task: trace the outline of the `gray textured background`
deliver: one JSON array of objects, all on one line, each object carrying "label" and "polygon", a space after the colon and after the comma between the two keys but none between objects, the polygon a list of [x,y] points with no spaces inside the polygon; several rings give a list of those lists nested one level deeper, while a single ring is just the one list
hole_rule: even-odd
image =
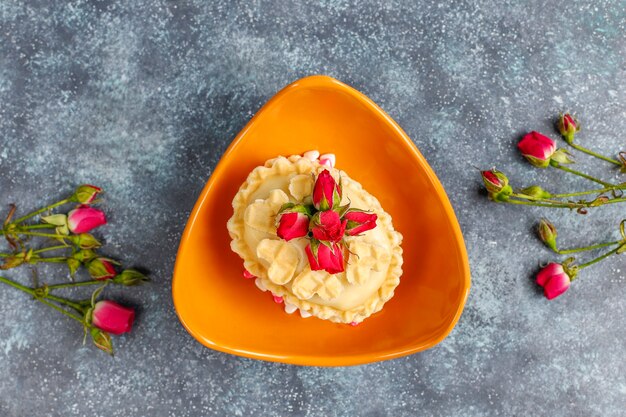
[{"label": "gray textured background", "polygon": [[[152,270],[153,284],[126,292],[118,299],[142,307],[133,333],[115,339],[119,354],[112,359],[81,343],[81,328],[5,286],[0,289],[0,416],[197,416],[202,415],[361,416],[623,416],[626,397],[625,261],[616,257],[586,271],[565,296],[548,303],[531,281],[539,262],[555,259],[531,234],[532,225],[545,214],[559,226],[564,246],[615,238],[624,206],[602,207],[587,215],[493,205],[481,193],[476,166],[503,168],[517,185],[542,184],[553,191],[579,190],[592,185],[576,178],[531,168],[518,155],[514,147],[522,132],[536,128],[555,137],[551,120],[560,109],[576,110],[585,125],[580,140],[607,154],[626,147],[625,1],[492,1],[427,2],[328,1],[307,5],[276,1],[92,1],[64,2],[3,0],[0,4],[0,203],[18,202],[24,211],[71,190],[76,183],[91,182],[104,186],[111,223],[98,233],[109,242],[107,252]],[[287,83],[316,72],[331,75],[363,91],[399,122],[430,162],[446,188],[464,231],[472,269],[473,285],[465,311],[451,335],[435,349],[408,357],[365,366],[329,369],[297,367],[238,358],[203,348],[181,328],[171,304],[170,283],[179,238],[193,203],[227,145],[262,104]],[[619,174],[583,156],[578,167],[614,181]],[[6,275],[27,281],[28,270],[15,270]],[[63,280],[57,268],[41,274]]]}]

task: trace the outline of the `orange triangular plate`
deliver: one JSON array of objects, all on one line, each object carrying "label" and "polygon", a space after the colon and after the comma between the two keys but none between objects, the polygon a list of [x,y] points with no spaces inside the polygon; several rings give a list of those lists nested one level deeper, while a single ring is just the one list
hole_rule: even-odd
[{"label": "orange triangular plate", "polygon": [[[176,310],[183,325],[199,341],[212,349],[253,358],[306,365],[336,366],[360,364],[402,356],[432,347],[450,332],[461,314],[470,286],[469,266],[461,232],[452,208],[440,183],[423,157],[401,128],[370,99],[347,85],[327,76],[310,76],[287,86],[269,101],[237,136],[225,153],[202,192],[194,208],[182,237],[174,271],[173,298]],[[404,236],[404,272],[394,298],[388,302],[382,311],[355,327],[287,314],[269,295],[258,290],[252,281],[242,278],[242,261],[230,248],[226,223],[232,212],[231,202],[239,187],[253,168],[278,155],[298,154],[313,149],[336,154],[338,168],[344,170],[378,198],[385,210],[392,215],[394,225]]]}]

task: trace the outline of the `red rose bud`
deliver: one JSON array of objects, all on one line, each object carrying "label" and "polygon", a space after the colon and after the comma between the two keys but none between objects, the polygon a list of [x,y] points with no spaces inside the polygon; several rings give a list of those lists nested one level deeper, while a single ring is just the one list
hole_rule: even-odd
[{"label": "red rose bud", "polygon": [[343,248],[341,244],[335,243],[329,244],[331,247],[313,240],[305,249],[309,262],[311,270],[324,270],[331,274],[335,274],[344,271],[343,252]]},{"label": "red rose bud", "polygon": [[92,316],[92,324],[96,327],[109,333],[117,335],[128,332],[130,331],[135,317],[135,313],[133,309],[122,306],[112,301],[104,300],[96,303],[93,309]]},{"label": "red rose bud", "polygon": [[532,131],[524,136],[522,140],[518,143],[518,147],[525,158],[534,166],[544,168],[549,166],[550,160],[556,150],[556,145],[553,140],[535,131]]},{"label": "red rose bud", "polygon": [[68,213],[68,226],[70,231],[76,234],[85,233],[91,231],[91,230],[100,226],[106,224],[106,218],[104,213],[97,209],[86,206],[80,206]]},{"label": "red rose bud", "polygon": [[347,220],[341,221],[339,214],[331,210],[326,210],[328,211],[319,212],[314,216],[312,232],[314,238],[318,240],[333,242],[337,242],[342,239],[347,225]]},{"label": "red rose bud", "polygon": [[509,195],[513,192],[512,188],[509,184],[509,181],[505,174],[499,171],[494,169],[487,171],[481,171],[483,182],[489,194],[489,198],[494,201],[506,201]]},{"label": "red rose bud", "polygon": [[557,246],[556,239],[558,235],[557,231],[554,225],[545,218],[540,220],[538,231],[539,236],[541,241],[547,246],[554,251],[558,252]]},{"label": "red rose bud", "polygon": [[574,139],[575,134],[580,130],[580,124],[570,113],[566,113],[561,115],[557,124],[558,129],[560,133],[568,143],[572,143]]},{"label": "red rose bud", "polygon": [[86,184],[78,187],[75,192],[72,199],[76,202],[83,204],[89,204],[93,202],[98,194],[102,192],[102,188],[95,186]]},{"label": "red rose bud", "polygon": [[372,229],[376,227],[377,215],[374,213],[369,213],[361,211],[348,211],[344,217],[348,222],[346,231],[348,235],[352,236],[360,234],[364,232]]},{"label": "red rose bud", "polygon": [[334,207],[340,204],[342,193],[341,188],[335,181],[328,170],[323,170],[319,175],[314,185],[313,194],[312,196],[314,205],[316,209],[324,211]]},{"label": "red rose bud", "polygon": [[110,259],[102,258],[96,258],[89,262],[87,267],[91,277],[97,280],[105,280],[113,278],[116,276],[116,271],[112,261]]},{"label": "red rose bud", "polygon": [[101,330],[97,328],[91,328],[90,333],[91,337],[94,344],[97,348],[113,356],[113,347],[110,335],[108,333]]},{"label": "red rose bud", "polygon": [[537,284],[544,288],[544,296],[550,300],[557,297],[565,292],[569,287],[572,280],[561,264],[557,263],[550,263],[539,272],[536,278]]},{"label": "red rose bud", "polygon": [[277,229],[277,235],[281,238],[287,241],[296,238],[302,237],[307,235],[309,227],[309,219],[306,214],[298,212],[288,212],[280,215],[279,225]]},{"label": "red rose bud", "polygon": [[69,236],[67,238],[75,245],[83,249],[92,249],[100,247],[101,243],[92,235],[87,233],[80,233],[82,234]]},{"label": "red rose bud", "polygon": [[128,286],[132,286],[139,285],[150,280],[143,274],[138,271],[132,269],[128,269],[123,271],[112,279],[114,283],[123,285]]}]

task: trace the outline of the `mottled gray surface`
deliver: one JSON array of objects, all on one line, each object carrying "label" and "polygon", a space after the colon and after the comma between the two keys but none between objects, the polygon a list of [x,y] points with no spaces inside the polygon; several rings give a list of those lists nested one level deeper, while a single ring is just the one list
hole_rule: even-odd
[{"label": "mottled gray surface", "polygon": [[[625,207],[603,207],[584,217],[572,213],[498,206],[485,201],[475,167],[499,166],[520,186],[538,182],[553,190],[566,191],[590,186],[584,180],[530,168],[516,153],[515,144],[522,132],[535,128],[555,136],[550,119],[561,109],[575,109],[585,123],[581,139],[607,154],[624,148],[626,72],[625,5],[623,1],[438,1],[326,1],[307,6],[278,1],[92,1],[64,2],[3,0],[0,4],[0,202],[19,202],[24,211],[85,181],[103,185],[111,223],[98,234],[109,242],[108,252],[151,269],[153,284],[126,292],[121,299],[142,307],[133,333],[115,339],[119,354],[112,359],[81,343],[82,329],[7,287],[0,288],[0,416],[198,416],[203,415],[332,416],[623,416],[626,397],[625,261],[616,257],[586,271],[565,296],[548,303],[530,279],[539,262],[554,259],[529,232],[539,216],[548,215],[559,226],[564,244],[590,243],[618,236],[617,225]],[[297,367],[239,358],[205,349],[181,328],[171,304],[170,283],[178,241],[193,203],[227,145],[259,107],[279,89],[304,75],[329,74],[363,91],[399,122],[435,169],[448,192],[465,235],[474,281],[465,311],[451,335],[435,349],[408,357],[365,366],[329,369]],[[580,156],[580,168],[616,181],[609,167]],[[26,270],[6,274],[25,281]]]}]

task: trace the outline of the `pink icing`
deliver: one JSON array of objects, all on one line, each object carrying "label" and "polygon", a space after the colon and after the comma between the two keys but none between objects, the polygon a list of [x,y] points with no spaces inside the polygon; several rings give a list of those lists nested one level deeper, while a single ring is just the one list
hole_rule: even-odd
[{"label": "pink icing", "polygon": [[350,323],[351,326],[357,326],[360,324],[358,323],[353,321],[353,322]]},{"label": "pink icing", "polygon": [[248,279],[252,279],[257,277],[255,276],[248,271],[249,270],[244,269],[242,274],[244,278]]},{"label": "pink icing", "polygon": [[273,295],[273,298],[274,302],[279,304],[283,303],[283,298],[281,296]]}]

